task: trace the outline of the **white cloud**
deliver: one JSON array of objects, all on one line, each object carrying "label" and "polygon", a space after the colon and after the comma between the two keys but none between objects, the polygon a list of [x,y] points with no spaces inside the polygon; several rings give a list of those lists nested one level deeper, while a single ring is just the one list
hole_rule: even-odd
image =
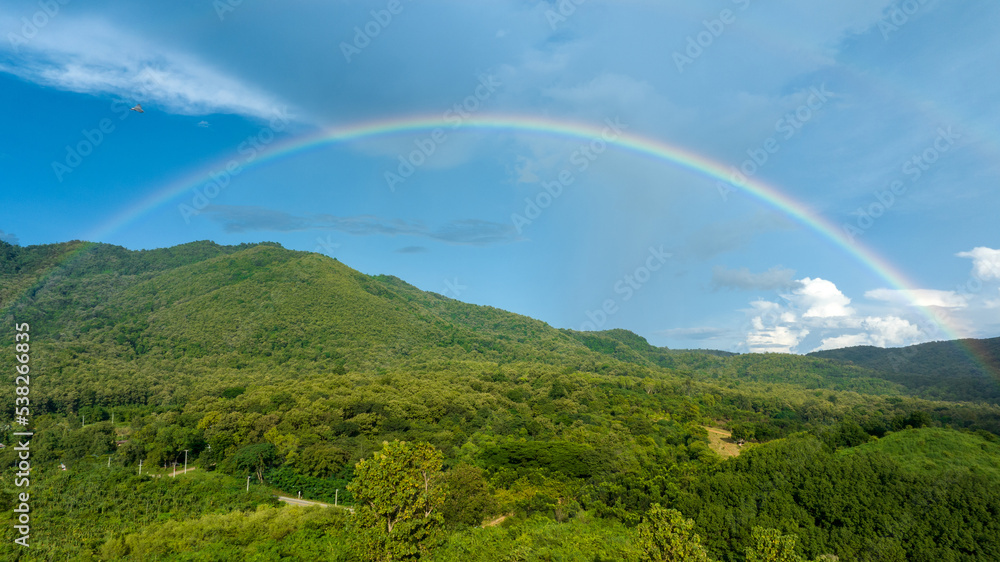
[{"label": "white cloud", "polygon": [[977,247],[972,250],[955,254],[959,257],[969,258],[973,260],[973,274],[981,280],[985,281],[992,280],[1000,280],[1000,250],[983,247]]},{"label": "white cloud", "polygon": [[750,303],[751,309],[750,330],[746,337],[745,346],[749,352],[768,352],[791,353],[809,333],[809,329],[801,327],[795,327],[787,325],[795,322],[795,315],[778,303],[759,299]]},{"label": "white cloud", "polygon": [[870,340],[867,334],[846,334],[838,336],[826,338],[822,340],[821,345],[811,351],[818,351],[865,345],[870,345]]},{"label": "white cloud", "polygon": [[923,335],[921,329],[916,325],[904,319],[894,316],[885,317],[866,317],[862,325],[868,332],[868,336],[872,345],[883,347],[902,345],[917,340]]},{"label": "white cloud", "polygon": [[[781,294],[784,303],[758,299],[750,303],[751,307],[747,312],[749,318],[744,346],[749,352],[800,352],[802,346],[816,346],[812,351],[862,345],[870,345],[882,347],[906,345],[927,341],[928,335],[914,322],[896,314],[859,314],[851,305],[851,300],[839,290],[833,282],[823,279],[809,277],[796,281],[797,287],[788,294]],[[870,290],[878,296],[900,300],[907,305],[912,303],[897,292],[889,291],[883,294]],[[941,297],[932,291],[923,297]]]},{"label": "white cloud", "polygon": [[893,304],[923,307],[964,308],[968,306],[967,298],[952,291],[924,289],[898,290],[880,288],[865,292],[865,298],[884,301]]},{"label": "white cloud", "polygon": [[909,344],[920,340],[924,335],[918,326],[904,319],[895,316],[879,317],[868,316],[861,323],[861,327],[866,331],[862,333],[852,333],[824,338],[819,346],[811,351],[816,351],[866,345],[885,347]]},{"label": "white cloud", "polygon": [[747,336],[746,344],[751,352],[760,353],[766,352],[785,353],[791,353],[809,333],[809,329],[796,329],[786,326],[776,326],[757,330]]},{"label": "white cloud", "polygon": [[798,281],[799,287],[792,291],[791,300],[795,301],[799,306],[806,309],[802,316],[806,318],[830,318],[854,316],[855,312],[849,305],[852,301],[842,293],[832,282],[818,278],[812,279],[808,277]]},{"label": "white cloud", "polygon": [[[16,64],[0,63],[0,71],[49,87],[85,94],[120,96],[128,103],[138,102],[178,114],[195,115],[214,113],[229,113],[267,119],[272,118],[284,105],[276,98],[192,56],[126,33],[102,20],[84,20],[61,16],[28,44],[19,46],[17,54],[8,53],[8,58]],[[5,41],[0,46],[0,51],[9,48]],[[0,17],[0,24],[8,23],[7,18]]]}]

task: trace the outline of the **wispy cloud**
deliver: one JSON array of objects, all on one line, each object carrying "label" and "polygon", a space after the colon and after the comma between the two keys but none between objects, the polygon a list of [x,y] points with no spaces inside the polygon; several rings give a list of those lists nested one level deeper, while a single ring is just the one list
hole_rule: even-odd
[{"label": "wispy cloud", "polygon": [[[197,115],[216,113],[228,113],[260,118],[272,118],[279,107],[286,105],[279,99],[196,57],[124,32],[106,21],[99,19],[75,19],[64,14],[29,43],[19,46],[16,53],[10,52],[6,42],[0,44],[0,53],[7,49],[5,62],[0,62],[1,71],[44,86],[85,94],[118,96],[129,102],[141,102],[149,108],[159,108],[176,114]],[[0,27],[5,29],[17,24],[11,18],[0,15]]]},{"label": "wispy cloud", "polygon": [[712,273],[712,285],[716,288],[726,288],[746,290],[771,290],[788,289],[794,286],[795,282],[793,278],[795,274],[795,270],[774,267],[765,272],[759,273],[752,273],[746,267],[735,270],[729,270],[722,266],[714,266]]},{"label": "wispy cloud", "polygon": [[693,233],[688,240],[688,252],[698,258],[705,259],[743,248],[750,244],[757,235],[770,232],[794,228],[794,224],[784,216],[768,212],[762,212],[746,218],[725,222],[713,223]]},{"label": "wispy cloud", "polygon": [[426,247],[420,246],[406,246],[396,250],[395,253],[408,254],[412,254],[425,253],[429,251]]},{"label": "wispy cloud", "polygon": [[711,340],[729,337],[732,335],[731,331],[726,329],[711,327],[696,327],[692,328],[682,328],[662,330],[656,333],[671,338],[690,340]]},{"label": "wispy cloud", "polygon": [[0,241],[6,242],[13,245],[19,245],[19,240],[18,236],[12,233],[7,233],[0,229]]},{"label": "wispy cloud", "polygon": [[236,233],[252,231],[272,231],[285,232],[311,230],[331,230],[359,236],[376,235],[421,237],[451,244],[481,246],[510,243],[520,240],[513,225],[473,219],[456,220],[436,229],[429,228],[421,222],[398,219],[387,219],[369,215],[342,217],[324,214],[297,216],[281,211],[253,206],[233,206],[213,205],[205,208],[202,212],[209,214],[213,220],[221,224],[226,232]]},{"label": "wispy cloud", "polygon": [[949,308],[965,308],[968,304],[968,298],[953,291],[924,289],[904,290],[895,290],[882,288],[865,292],[866,298],[882,301],[898,305]]}]

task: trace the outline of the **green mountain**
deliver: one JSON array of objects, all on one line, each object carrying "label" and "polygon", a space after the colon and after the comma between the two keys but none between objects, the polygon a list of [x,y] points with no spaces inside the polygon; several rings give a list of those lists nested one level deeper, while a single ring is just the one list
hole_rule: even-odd
[{"label": "green mountain", "polygon": [[[951,394],[932,401],[907,379],[893,380],[883,367],[819,356],[711,352],[658,348],[629,331],[582,332],[556,329],[538,320],[425,292],[394,277],[364,275],[331,258],[264,243],[225,247],[205,241],[146,252],[83,242],[24,247],[0,244],[0,349],[15,349],[14,325],[30,324],[32,461],[37,518],[31,529],[40,536],[73,536],[74,541],[40,543],[40,556],[50,559],[192,559],[198,551],[213,559],[314,559],[357,560],[359,531],[351,517],[286,514],[269,493],[351,503],[356,464],[394,440],[429,444],[444,458],[441,479],[449,485],[433,560],[532,559],[640,560],[638,526],[657,504],[674,507],[693,520],[715,559],[740,561],[755,525],[795,534],[805,556],[838,553],[846,559],[872,559],[889,530],[921,516],[906,503],[933,485],[925,476],[905,476],[894,457],[910,462],[906,449],[878,451],[877,483],[903,474],[913,489],[881,507],[892,511],[877,529],[830,519],[821,508],[837,486],[803,495],[789,488],[774,498],[754,487],[795,473],[797,486],[832,478],[849,482],[856,463],[870,463],[871,454],[849,459],[835,449],[863,448],[873,436],[888,444],[908,427],[951,428],[1000,434],[1000,406],[955,400]],[[979,504],[963,503],[968,486],[1000,486],[991,473],[978,471],[943,492],[954,512],[991,530]],[[754,444],[736,463],[711,447],[706,426],[729,428]],[[1,392],[0,435],[5,445],[14,442],[16,393]],[[199,470],[186,485],[169,479],[171,464],[186,459]],[[12,505],[18,489],[6,477],[0,480],[0,510]],[[981,467],[996,451],[977,458],[967,446],[954,464]],[[0,451],[0,468],[12,468],[19,460],[10,446]],[[10,374],[18,363],[14,353],[0,353],[0,368]],[[789,446],[803,461],[792,470],[782,455]],[[0,522],[10,535],[14,513],[0,511]],[[12,534],[0,547],[0,555],[11,559]],[[272,535],[260,536],[253,522],[271,525]],[[859,498],[882,489],[874,488],[851,488]],[[831,476],[823,470],[833,462],[844,470]],[[767,508],[749,510],[748,498]],[[489,519],[504,524],[480,528]]]},{"label": "green mountain", "polygon": [[1000,479],[1000,465],[996,464],[1000,456],[1000,440],[991,434],[976,435],[940,428],[907,429],[889,434],[884,437],[859,446],[842,450],[842,454],[853,455],[881,454],[890,457],[906,470],[918,474],[926,474],[940,477],[958,471],[984,475],[994,479]]},{"label": "green mountain", "polygon": [[932,399],[983,401],[993,403],[1000,403],[1000,337],[990,339],[931,342],[907,347],[890,349],[862,346],[815,352],[808,356],[836,360],[876,371],[881,378],[900,384],[920,396]]}]

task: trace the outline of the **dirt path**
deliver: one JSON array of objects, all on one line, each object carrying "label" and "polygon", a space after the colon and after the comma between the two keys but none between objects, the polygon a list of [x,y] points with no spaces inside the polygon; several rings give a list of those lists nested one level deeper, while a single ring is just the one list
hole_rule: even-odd
[{"label": "dirt path", "polygon": [[319,506],[325,508],[332,507],[336,507],[340,509],[346,509],[352,513],[354,512],[353,508],[341,506],[332,506],[328,504],[320,502],[306,500],[283,496],[277,496],[278,500],[292,505],[301,506]]},{"label": "dirt path", "polygon": [[508,513],[510,514],[505,514],[491,521],[484,523],[481,527],[492,527],[500,524],[509,517],[513,515],[513,513]]},{"label": "dirt path", "polygon": [[734,457],[739,455],[741,449],[732,438],[730,432],[720,428],[715,428],[704,426],[708,433],[709,441],[709,445],[712,450],[724,457]]}]

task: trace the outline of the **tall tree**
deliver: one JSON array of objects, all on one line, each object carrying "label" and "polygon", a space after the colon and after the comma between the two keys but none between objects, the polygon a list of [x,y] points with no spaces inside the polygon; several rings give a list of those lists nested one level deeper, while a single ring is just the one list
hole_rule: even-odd
[{"label": "tall tree", "polygon": [[643,522],[636,529],[638,543],[644,554],[643,560],[653,562],[710,562],[707,553],[701,545],[701,537],[691,531],[694,525],[693,520],[683,518],[678,510],[662,508],[659,504],[654,504]]},{"label": "tall tree", "polygon": [[376,560],[395,560],[419,557],[428,550],[432,533],[440,527],[442,519],[439,509],[444,502],[446,490],[442,482],[443,453],[427,443],[412,443],[404,441],[383,442],[383,448],[370,458],[359,461],[355,467],[355,479],[348,487],[358,504],[355,520],[365,531],[365,550]]}]

